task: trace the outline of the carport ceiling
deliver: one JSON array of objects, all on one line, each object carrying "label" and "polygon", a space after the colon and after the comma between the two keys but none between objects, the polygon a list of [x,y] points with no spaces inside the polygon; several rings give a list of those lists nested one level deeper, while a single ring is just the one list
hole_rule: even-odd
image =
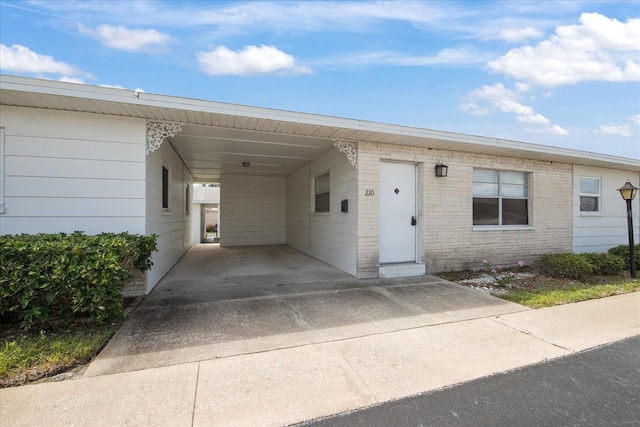
[{"label": "carport ceiling", "polygon": [[[218,182],[221,175],[237,174],[282,177],[286,176],[333,148],[333,140],[325,138],[264,132],[257,131],[194,125],[185,125],[182,131],[171,138],[173,145],[193,175],[196,182]],[[242,162],[248,162],[250,166],[244,167]]]}]

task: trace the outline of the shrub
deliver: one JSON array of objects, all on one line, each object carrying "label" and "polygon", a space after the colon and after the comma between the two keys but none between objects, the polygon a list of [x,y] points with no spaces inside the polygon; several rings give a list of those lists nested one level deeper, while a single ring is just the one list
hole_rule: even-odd
[{"label": "shrub", "polygon": [[588,253],[584,255],[591,264],[593,268],[593,274],[606,275],[615,275],[620,273],[624,268],[625,263],[623,259],[615,255],[608,253]]},{"label": "shrub", "polygon": [[156,248],[156,236],[144,236],[108,233],[88,237],[79,231],[69,235],[63,234],[9,235],[0,236],[0,317],[13,316],[18,318],[22,328],[27,329],[53,321],[68,322],[74,319],[85,319],[98,324],[122,317],[123,307],[122,288],[133,276],[134,269],[144,271],[151,267],[150,255]]},{"label": "shrub", "polygon": [[[608,250],[608,253],[620,257],[624,262],[623,270],[630,270],[630,262],[629,245],[619,245]],[[640,266],[640,244],[634,246],[635,252],[635,258],[636,266]]]},{"label": "shrub", "polygon": [[577,279],[583,278],[593,272],[593,267],[586,256],[582,254],[566,253],[560,253],[556,254],[546,254],[541,257],[537,263],[537,268],[542,274],[553,277]]}]

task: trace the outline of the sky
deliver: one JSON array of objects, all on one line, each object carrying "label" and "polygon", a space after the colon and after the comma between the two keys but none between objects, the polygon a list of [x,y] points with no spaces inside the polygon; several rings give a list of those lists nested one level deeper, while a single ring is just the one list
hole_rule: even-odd
[{"label": "sky", "polygon": [[153,93],[464,133],[640,159],[640,2],[590,1],[268,1],[251,2],[207,1],[0,1],[0,73],[128,89]]}]

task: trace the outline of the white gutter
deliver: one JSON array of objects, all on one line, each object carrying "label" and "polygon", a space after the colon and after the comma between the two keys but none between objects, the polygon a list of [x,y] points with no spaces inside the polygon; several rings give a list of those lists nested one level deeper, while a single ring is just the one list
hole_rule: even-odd
[{"label": "white gutter", "polygon": [[572,160],[587,160],[591,162],[600,162],[609,165],[630,166],[640,172],[640,159],[627,158],[604,154],[522,142],[405,126],[311,114],[217,102],[147,93],[130,90],[12,76],[0,75],[0,90],[10,90],[30,93],[69,97],[159,108],[247,117],[309,125],[323,126],[353,130],[464,143],[472,145],[512,150],[520,154],[533,153],[556,157],[563,161]]}]

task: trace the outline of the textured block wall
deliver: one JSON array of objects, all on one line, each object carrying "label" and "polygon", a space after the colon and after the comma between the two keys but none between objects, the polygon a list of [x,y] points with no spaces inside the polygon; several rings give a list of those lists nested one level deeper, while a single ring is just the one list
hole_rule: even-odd
[{"label": "textured block wall", "polygon": [[[418,164],[420,192],[420,249],[421,262],[426,264],[428,273],[469,268],[481,268],[483,259],[488,259],[491,263],[509,265],[521,260],[530,263],[542,253],[572,251],[572,165],[513,158],[438,150],[418,147],[359,142],[357,178],[359,214],[357,226],[358,244],[358,277],[376,277],[379,264],[379,197],[366,196],[366,189],[378,190],[380,160],[404,161]],[[489,229],[472,226],[472,178],[473,168],[481,168],[529,172],[529,197],[530,227],[522,227],[515,229]],[[435,178],[434,166],[441,162],[449,166],[448,177]]]}]

